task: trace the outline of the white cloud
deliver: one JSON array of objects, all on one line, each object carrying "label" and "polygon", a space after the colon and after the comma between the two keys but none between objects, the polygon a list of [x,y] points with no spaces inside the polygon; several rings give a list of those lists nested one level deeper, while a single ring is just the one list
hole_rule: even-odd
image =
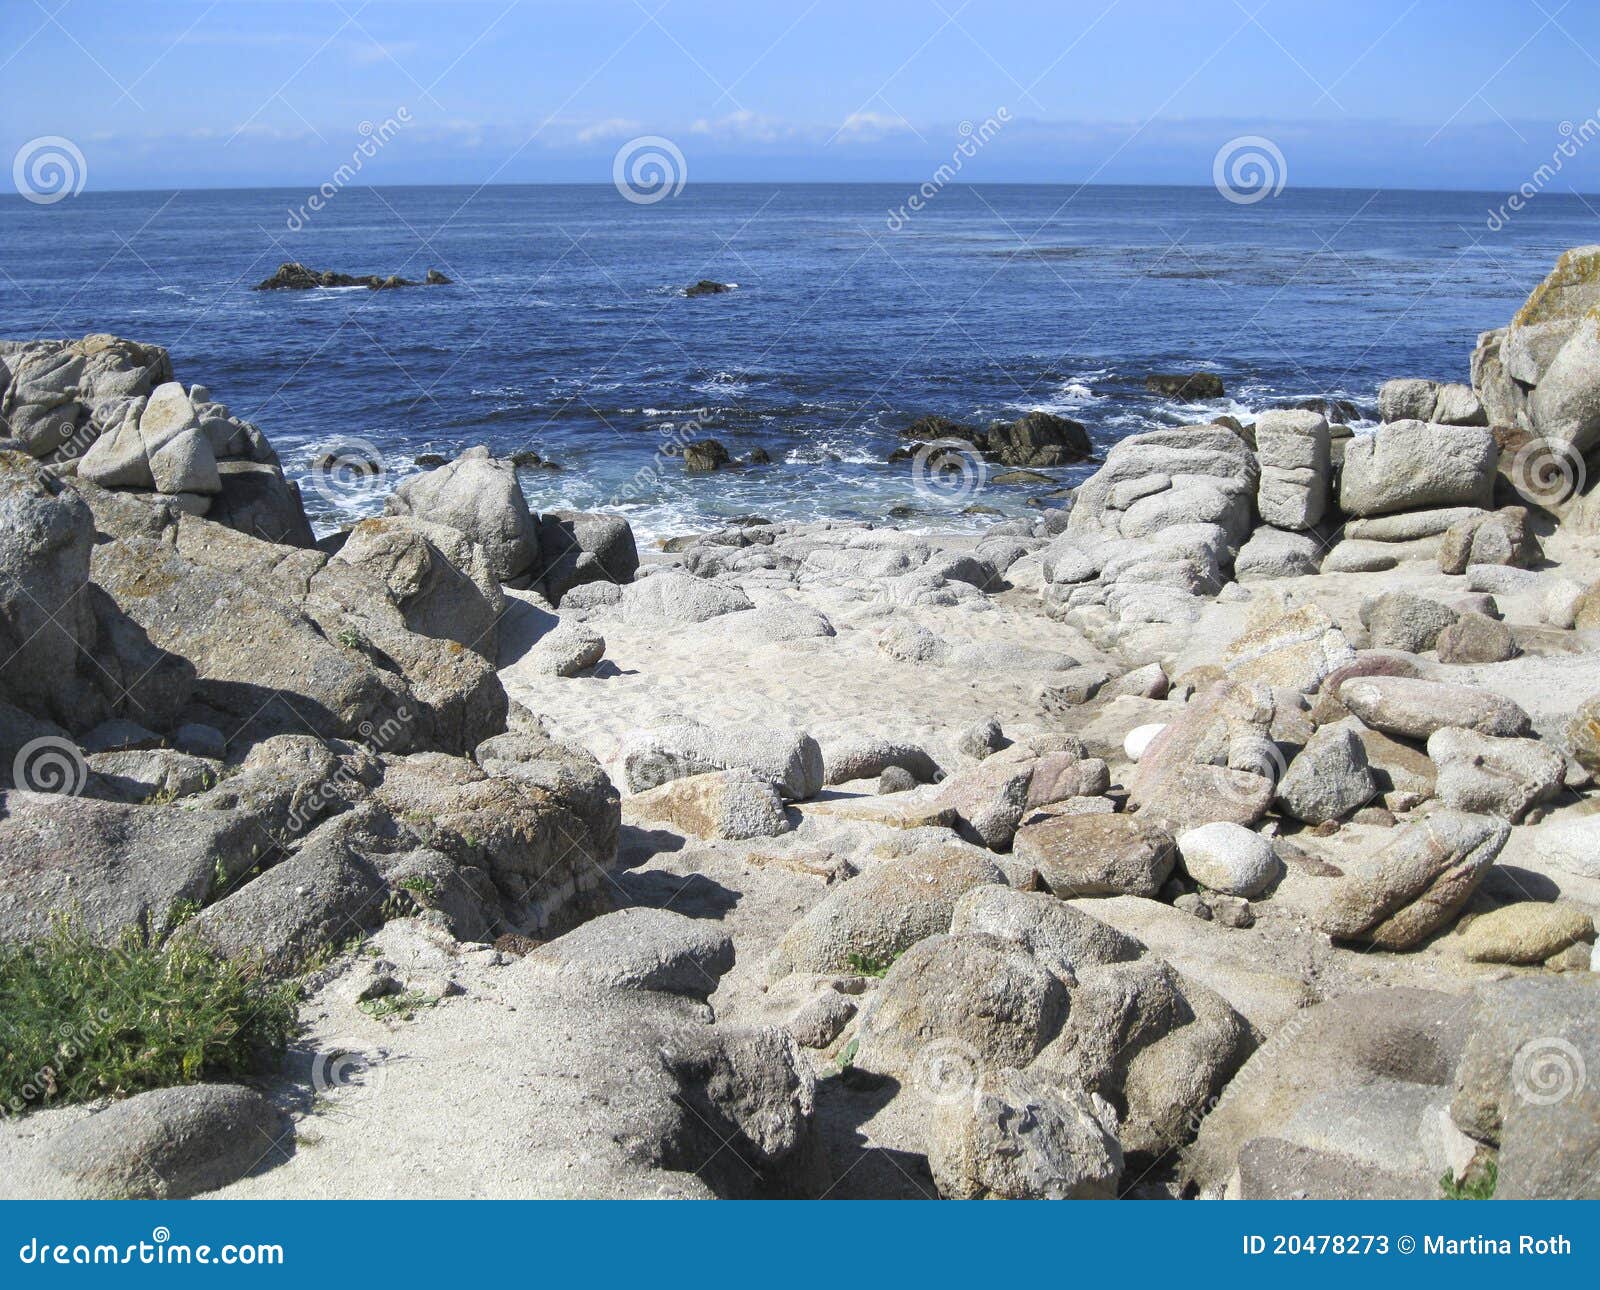
[{"label": "white cloud", "polygon": [[576,138],[579,143],[588,143],[618,138],[627,138],[640,134],[643,128],[640,122],[625,118],[609,118],[581,127],[576,134]]}]

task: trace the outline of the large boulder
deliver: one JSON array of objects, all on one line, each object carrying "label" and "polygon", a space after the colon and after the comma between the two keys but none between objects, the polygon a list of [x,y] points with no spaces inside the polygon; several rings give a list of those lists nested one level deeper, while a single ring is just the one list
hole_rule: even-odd
[{"label": "large boulder", "polygon": [[1347,724],[1321,726],[1291,763],[1277,785],[1277,802],[1282,812],[1306,823],[1317,824],[1342,819],[1377,798],[1381,788],[1369,765],[1367,750],[1358,733]]},{"label": "large boulder", "polygon": [[71,916],[92,937],[111,943],[128,927],[160,932],[171,926],[182,908],[205,901],[219,872],[228,879],[244,873],[272,850],[273,839],[243,810],[187,810],[177,806],[140,806],[53,793],[13,791],[4,795],[0,831],[0,941],[33,940],[48,934],[55,918]]},{"label": "large boulder", "polygon": [[1456,1123],[1474,1138],[1499,1147],[1499,1181],[1495,1195],[1508,1199],[1593,1199],[1600,1195],[1600,1091],[1593,1073],[1600,1068],[1600,985],[1590,973],[1552,978],[1536,977],[1496,982],[1480,987],[1471,1010],[1470,1036],[1457,1072],[1451,1112]]},{"label": "large boulder", "polygon": [[1016,944],[983,934],[930,936],[905,950],[862,1010],[855,1065],[868,1073],[897,1078],[915,1095],[931,1101],[971,1097],[984,1070],[1026,1066],[1055,1034],[1068,1014],[1069,995],[1062,981]]},{"label": "large boulder", "polygon": [[1358,942],[1389,950],[1409,950],[1449,924],[1480,885],[1510,835],[1510,826],[1500,819],[1442,809],[1419,821],[1390,831],[1387,841],[1372,854],[1371,839],[1352,839],[1337,861],[1345,875],[1328,883],[1322,905],[1312,912],[1314,925],[1337,940]]},{"label": "large boulder", "polygon": [[206,513],[208,519],[266,542],[299,547],[311,547],[316,542],[305,513],[298,485],[286,479],[280,466],[275,463],[249,460],[220,460],[218,464],[220,491]]},{"label": "large boulder", "polygon": [[941,1196],[952,1199],[1114,1199],[1124,1163],[1114,1130],[1114,1114],[1077,1090],[1061,1087],[1046,1075],[1008,1068],[983,1073],[970,1098],[947,1098],[934,1101],[928,1138],[928,1162]]},{"label": "large boulder", "polygon": [[557,606],[570,588],[592,582],[631,583],[640,563],[631,527],[622,516],[572,511],[543,512],[536,520],[541,579],[547,599]]},{"label": "large boulder", "polygon": [[1479,688],[1408,677],[1376,676],[1352,677],[1338,685],[1337,698],[1366,725],[1384,733],[1424,741],[1436,731],[1451,726],[1473,730],[1485,735],[1512,737],[1527,734],[1531,724],[1527,713],[1515,702],[1496,693]]},{"label": "large boulder", "polygon": [[1535,739],[1499,738],[1456,727],[1447,727],[1433,733],[1427,741],[1428,754],[1438,767],[1436,795],[1445,806],[1464,811],[1492,814],[1516,823],[1535,805],[1553,799],[1562,789],[1566,770],[1565,757]]},{"label": "large boulder", "polygon": [[1177,863],[1177,850],[1171,833],[1140,815],[1112,814],[1059,815],[1025,825],[1017,831],[1013,853],[1017,861],[1035,868],[1046,885],[1057,897],[1133,895],[1155,897]]},{"label": "large boulder", "polygon": [[490,660],[453,642],[410,631],[387,586],[345,561],[331,561],[320,552],[266,544],[207,521],[184,516],[179,523],[177,549],[151,538],[131,537],[102,544],[94,551],[93,578],[158,647],[190,661],[195,669],[194,699],[234,728],[246,726],[261,735],[309,730],[325,737],[358,738],[392,751],[417,746],[465,750],[505,728],[507,699]]},{"label": "large boulder", "polygon": [[72,729],[89,728],[110,715],[110,705],[97,678],[105,675],[94,659],[99,636],[93,595],[86,592],[95,528],[93,515],[78,493],[20,453],[0,452],[0,696],[27,712]]},{"label": "large boulder", "polygon": [[946,846],[920,849],[899,859],[883,862],[831,890],[786,932],[768,960],[768,975],[775,980],[792,972],[843,972],[852,970],[853,962],[887,963],[923,939],[949,930],[957,901],[972,888],[1005,882],[1001,870],[977,848],[954,842]]},{"label": "large boulder", "polygon": [[1301,410],[1276,410],[1261,412],[1255,423],[1257,454],[1261,469],[1256,502],[1262,523],[1289,530],[1309,530],[1321,520],[1327,506],[1330,471],[1329,429],[1326,419],[1318,413]]},{"label": "large boulder", "polygon": [[823,786],[822,750],[811,736],[802,732],[739,724],[706,724],[684,717],[631,734],[624,743],[623,773],[629,792],[642,792],[677,779],[723,770],[743,769],[774,786],[788,800],[803,800],[816,796]]},{"label": "large boulder", "polygon": [[155,1089],[112,1104],[47,1136],[22,1171],[30,1197],[87,1200],[182,1199],[225,1186],[257,1168],[278,1163],[293,1151],[293,1125],[289,1117],[255,1090],[232,1084],[200,1084]]},{"label": "large boulder", "polygon": [[155,388],[136,418],[130,414],[95,441],[78,466],[83,477],[102,486],[147,489],[165,495],[188,494],[212,495],[222,491],[215,451],[200,422],[187,392],[177,381],[170,381]]},{"label": "large boulder", "polygon": [[1467,1019],[1459,998],[1429,990],[1393,989],[1350,994],[1306,1010],[1284,1026],[1250,1057],[1204,1116],[1195,1141],[1180,1157],[1180,1176],[1207,1196],[1222,1196],[1241,1164],[1241,1152],[1253,1141],[1281,1138],[1303,1108],[1320,1096],[1374,1085],[1382,1081],[1399,1081],[1442,1091],[1451,1079],[1467,1036]]},{"label": "large boulder", "polygon": [[180,936],[196,938],[218,954],[273,976],[291,976],[301,971],[318,955],[382,924],[388,887],[371,863],[341,846],[309,842],[306,848],[203,909],[181,929]]},{"label": "large boulder", "polygon": [[1486,427],[1447,426],[1418,421],[1395,421],[1369,434],[1357,435],[1347,444],[1341,476],[1340,505],[1347,514],[1365,516],[1430,507],[1461,505],[1490,506],[1499,454],[1495,439]]},{"label": "large boulder", "polygon": [[669,910],[637,907],[600,916],[542,946],[529,956],[529,967],[545,968],[553,973],[583,975],[611,988],[650,990],[705,999],[735,962],[733,941],[725,930],[712,921],[689,918]]},{"label": "large boulder", "polygon": [[483,550],[457,529],[408,517],[387,517],[361,521],[351,532],[332,560],[353,566],[384,586],[411,631],[434,638],[455,641],[493,661],[497,654],[497,624],[505,608],[504,596]]},{"label": "large boulder", "polygon": [[535,573],[539,554],[538,532],[511,462],[493,458],[485,446],[471,447],[447,465],[404,481],[385,502],[386,514],[408,516],[454,528],[483,549],[491,571],[499,581],[514,585]]},{"label": "large boulder", "polygon": [[1060,1033],[1038,1057],[1034,1069],[1058,1073],[1062,1083],[1103,1099],[1118,1113],[1118,1138],[1126,1154],[1148,1165],[1180,1147],[1192,1136],[1198,1121],[1257,1043],[1250,1025],[1215,991],[1180,973],[1162,958],[1147,956],[1135,962],[1121,962],[1081,969],[1079,982],[1070,992],[1070,1013]]}]

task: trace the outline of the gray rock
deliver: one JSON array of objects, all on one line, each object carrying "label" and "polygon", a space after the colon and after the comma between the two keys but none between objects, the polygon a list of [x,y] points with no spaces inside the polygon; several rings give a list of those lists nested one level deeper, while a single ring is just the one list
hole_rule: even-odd
[{"label": "gray rock", "polygon": [[1307,1103],[1323,1093],[1356,1089],[1385,1080],[1401,1080],[1441,1090],[1450,1080],[1466,1038],[1466,1015],[1455,996],[1416,989],[1390,989],[1348,994],[1298,1013],[1293,1023],[1284,1025],[1246,1062],[1202,1120],[1196,1140],[1180,1157],[1180,1175],[1207,1196],[1220,1196],[1242,1161],[1241,1152],[1250,1141],[1277,1138]]},{"label": "gray rock", "polygon": [[983,934],[933,935],[909,947],[894,964],[862,1010],[855,1063],[864,1072],[898,1078],[913,1096],[936,1104],[945,1099],[969,1101],[985,1071],[1026,1065],[1055,1034],[1068,1012],[1068,991],[1061,981],[1016,944]]},{"label": "gray rock", "polygon": [[623,773],[629,792],[640,792],[676,779],[717,770],[743,769],[772,784],[787,800],[805,800],[815,796],[823,786],[822,750],[813,738],[805,733],[738,724],[709,725],[682,718],[631,734],[623,744]]},{"label": "gray rock", "polygon": [[982,763],[952,775],[941,783],[933,800],[936,805],[953,808],[956,813],[958,830],[969,840],[994,850],[1003,850],[1010,846],[1017,827],[1030,803],[1030,792],[1036,761],[1007,755],[993,755]]},{"label": "gray rock", "polygon": [[650,990],[707,999],[734,961],[733,941],[724,928],[706,920],[689,918],[669,910],[639,907],[603,915],[538,948],[524,960],[525,972],[542,969],[561,974],[580,974],[614,988]]},{"label": "gray rock", "polygon": [[351,565],[382,585],[403,616],[407,629],[442,640],[452,640],[494,661],[497,653],[497,626],[506,604],[485,552],[457,529],[408,516],[367,519],[356,525],[332,560]]},{"label": "gray rock", "polygon": [[1438,557],[1440,571],[1449,574],[1463,574],[1470,565],[1526,566],[1535,562],[1541,553],[1540,545],[1529,527],[1527,510],[1521,506],[1504,508],[1489,514],[1476,515],[1457,521],[1443,534]]},{"label": "gray rock", "polygon": [[1500,1147],[1497,1199],[1595,1198],[1600,1192],[1594,1162],[1600,1150],[1600,1092],[1593,1074],[1600,1066],[1600,983],[1591,973],[1495,982],[1478,988],[1471,1014],[1471,1035],[1456,1074],[1452,1116],[1466,1133]]},{"label": "gray rock", "polygon": [[536,520],[541,579],[547,596],[553,605],[560,605],[564,596],[574,587],[595,582],[626,584],[632,581],[640,564],[632,528],[622,516],[570,511],[543,512]]},{"label": "gray rock", "polygon": [[626,614],[631,621],[649,624],[680,625],[703,622],[724,615],[753,608],[749,599],[740,589],[671,570],[652,574],[624,588],[622,602]]},{"label": "gray rock", "polygon": [[483,550],[491,572],[501,582],[512,583],[533,574],[539,557],[538,533],[511,462],[492,458],[487,448],[480,446],[466,450],[454,462],[404,481],[385,502],[386,514],[411,517],[455,528]]},{"label": "gray rock", "polygon": [[76,1199],[181,1199],[222,1187],[261,1167],[279,1164],[293,1152],[293,1128],[290,1118],[252,1089],[230,1084],[203,1084],[156,1089],[115,1103],[48,1136],[42,1147],[42,1170],[34,1194]]},{"label": "gray rock", "polygon": [[955,1199],[1115,1199],[1123,1165],[1120,1143],[1099,1116],[1105,1114],[1078,1090],[1062,1089],[1046,1076],[1009,1068],[984,1072],[971,1099],[936,1100],[931,1117],[928,1156],[935,1183],[942,1197]]},{"label": "gray rock", "polygon": [[978,849],[955,842],[944,846],[918,849],[898,859],[881,863],[833,888],[785,933],[768,962],[769,978],[775,980],[792,972],[843,972],[852,970],[851,956],[885,963],[925,938],[948,931],[958,899],[973,887],[1005,883],[1001,870]]},{"label": "gray rock", "polygon": [[1362,603],[1360,621],[1369,630],[1372,647],[1418,653],[1433,649],[1442,631],[1456,623],[1459,616],[1456,611],[1435,601],[1404,591],[1394,591],[1382,594]]},{"label": "gray rock", "polygon": [[382,924],[384,917],[383,903],[389,889],[369,862],[334,842],[311,841],[299,852],[199,912],[178,934],[185,937],[193,936],[224,957],[248,964],[272,976],[290,976],[299,972],[318,955]]},{"label": "gray rock", "polygon": [[1520,652],[1511,629],[1504,623],[1479,613],[1464,613],[1456,622],[1441,632],[1437,642],[1438,655],[1441,662],[1451,664],[1470,664],[1500,662],[1513,658]]},{"label": "gray rock", "polygon": [[128,802],[141,803],[156,799],[164,802],[191,796],[210,788],[219,778],[221,763],[167,749],[90,754],[86,760],[94,773],[96,786],[105,791],[96,794]]},{"label": "gray rock", "polygon": [[1319,413],[1300,410],[1271,410],[1260,413],[1255,424],[1257,454],[1261,469],[1256,502],[1263,523],[1287,530],[1307,530],[1319,523],[1327,506],[1330,471],[1328,422]]},{"label": "gray rock", "polygon": [[1444,727],[1458,726],[1489,735],[1509,737],[1525,734],[1531,725],[1527,713],[1513,701],[1491,691],[1466,686],[1398,676],[1364,676],[1343,681],[1337,691],[1340,701],[1367,725],[1389,734],[1423,741]]},{"label": "gray rock", "polygon": [[1323,725],[1290,764],[1277,786],[1277,802],[1282,812],[1311,825],[1341,819],[1377,798],[1381,789],[1369,765],[1366,748],[1357,732],[1344,725]]},{"label": "gray rock", "polygon": [[1061,897],[1122,895],[1157,896],[1178,858],[1172,833],[1138,816],[1117,814],[1059,816],[1025,825],[1017,831],[1013,852],[1016,860],[1036,868],[1052,892]]},{"label": "gray rock", "polygon": [[79,494],[22,454],[0,452],[0,600],[0,697],[33,715],[76,730],[92,726],[111,714],[110,703],[97,681],[94,660],[99,633],[91,595],[85,593],[95,532],[94,518]]},{"label": "gray rock", "polygon": [[1184,870],[1196,883],[1212,891],[1244,897],[1259,896],[1277,878],[1282,868],[1269,839],[1237,824],[1216,822],[1180,834],[1175,841]]},{"label": "gray rock", "polygon": [[1417,421],[1395,421],[1370,434],[1357,435],[1347,444],[1341,478],[1340,505],[1345,512],[1362,517],[1396,511],[1462,504],[1488,507],[1491,501],[1499,450],[1488,428],[1447,426]]},{"label": "gray rock", "polygon": [[545,676],[576,677],[595,667],[605,657],[606,641],[599,632],[584,624],[563,619],[535,643],[518,662],[518,669]]},{"label": "gray rock", "polygon": [[160,930],[169,926],[178,902],[203,902],[219,869],[231,876],[248,870],[270,843],[247,813],[235,811],[193,811],[167,806],[136,806],[61,795],[12,791],[4,796],[4,818],[0,820],[0,941],[32,940],[47,934],[54,917],[73,915],[87,934],[109,943],[128,927]]},{"label": "gray rock", "polygon": [[1386,381],[1379,386],[1378,403],[1380,419],[1385,423],[1404,420],[1431,421],[1437,400],[1439,383],[1426,379],[1400,378]]},{"label": "gray rock", "polygon": [[772,784],[743,769],[710,772],[673,780],[629,799],[630,813],[645,819],[664,821],[690,835],[711,840],[738,840],[777,836],[791,829],[781,801]]},{"label": "gray rock", "polygon": [[1061,1033],[1036,1060],[1035,1069],[1058,1072],[1063,1086],[1080,1088],[1121,1110],[1118,1137],[1128,1158],[1148,1164],[1181,1147],[1256,1043],[1249,1025],[1218,993],[1179,973],[1163,960],[1152,957],[1082,970],[1080,984],[1071,991],[1071,1009]]},{"label": "gray rock", "polygon": [[1237,581],[1244,582],[1309,575],[1318,572],[1324,547],[1313,536],[1263,525],[1257,528],[1250,538],[1240,549],[1235,559],[1234,570]]},{"label": "gray rock", "polygon": [[1324,902],[1311,919],[1319,929],[1338,940],[1362,942],[1383,949],[1406,951],[1449,924],[1480,884],[1510,835],[1509,824],[1487,817],[1442,809],[1415,823],[1390,831],[1390,838],[1377,854],[1366,858],[1363,872],[1350,872],[1328,884]]},{"label": "gray rock", "polygon": [[197,757],[221,760],[226,754],[227,740],[221,731],[210,725],[192,722],[179,725],[173,733],[173,744],[181,751]]},{"label": "gray rock", "polygon": [[1567,764],[1563,755],[1534,739],[1492,737],[1464,728],[1447,727],[1433,733],[1427,740],[1428,755],[1438,767],[1436,795],[1445,806],[1458,810],[1491,814],[1516,824],[1536,804],[1554,799],[1562,788]]},{"label": "gray rock", "polygon": [[1019,944],[1048,969],[1075,985],[1075,968],[1136,960],[1146,948],[1133,938],[1050,894],[1020,891],[1002,885],[985,885],[972,888],[958,899],[950,925],[951,934],[981,933]]},{"label": "gray rock", "polygon": [[314,546],[315,539],[305,513],[298,486],[286,479],[280,466],[269,462],[224,460],[218,462],[221,490],[206,513],[209,519],[266,542],[304,548]]},{"label": "gray rock", "polygon": [[829,741],[823,745],[824,784],[831,785],[880,776],[892,767],[905,771],[912,777],[914,783],[930,783],[938,777],[938,768],[930,756],[918,745],[890,739],[863,736]]},{"label": "gray rock", "polygon": [[957,738],[957,751],[964,755],[980,760],[1006,746],[1007,742],[998,719],[988,717],[964,729]]},{"label": "gray rock", "polygon": [[878,778],[877,791],[879,795],[889,795],[910,791],[918,787],[918,781],[910,772],[898,765],[892,765],[885,768]]}]

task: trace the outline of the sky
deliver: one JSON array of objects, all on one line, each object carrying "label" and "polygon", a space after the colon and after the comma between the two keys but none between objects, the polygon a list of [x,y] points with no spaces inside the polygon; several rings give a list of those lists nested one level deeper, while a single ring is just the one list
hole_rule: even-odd
[{"label": "sky", "polygon": [[317,186],[359,155],[340,183],[611,182],[619,160],[656,156],[682,181],[917,181],[960,152],[962,182],[1210,184],[1223,158],[1252,147],[1287,185],[1515,190],[1545,164],[1541,190],[1600,192],[1600,5],[1591,0],[1087,0],[383,0],[0,0],[0,139],[13,189],[30,159],[66,140],[85,189]]}]

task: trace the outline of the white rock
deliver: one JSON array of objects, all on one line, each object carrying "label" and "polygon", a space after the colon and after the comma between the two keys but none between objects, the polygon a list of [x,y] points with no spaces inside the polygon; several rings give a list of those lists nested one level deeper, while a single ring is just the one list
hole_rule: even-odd
[{"label": "white rock", "polygon": [[1138,762],[1149,745],[1166,727],[1166,723],[1151,723],[1138,726],[1129,731],[1124,740],[1124,751],[1130,761]]},{"label": "white rock", "polygon": [[1219,820],[1188,831],[1176,838],[1180,859],[1188,875],[1202,886],[1225,894],[1249,897],[1260,894],[1276,876],[1279,862],[1268,839],[1241,825]]}]

